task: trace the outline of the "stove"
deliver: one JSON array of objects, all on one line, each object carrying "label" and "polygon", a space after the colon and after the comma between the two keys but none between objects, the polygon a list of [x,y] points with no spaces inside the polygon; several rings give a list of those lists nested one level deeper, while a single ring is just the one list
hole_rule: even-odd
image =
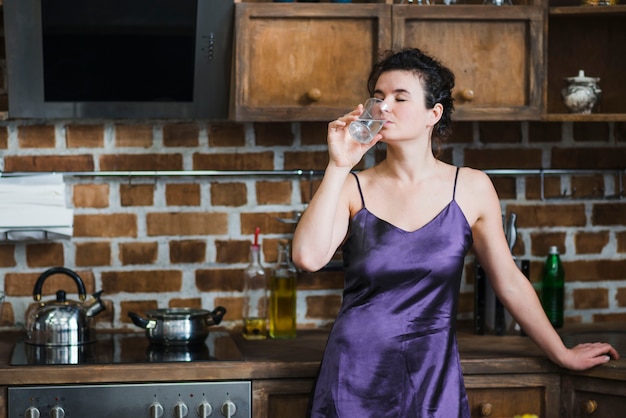
[{"label": "stove", "polygon": [[[8,388],[8,418],[37,418],[41,417],[64,418],[108,418],[112,417],[137,418],[145,417],[158,418],[230,417],[235,418],[251,418],[251,381],[208,381],[204,382],[131,383],[18,386]],[[145,334],[128,334],[122,333],[98,334],[95,342],[78,346],[47,347],[31,345],[21,341],[15,345],[10,364],[14,366],[32,366],[55,367],[74,364],[119,364],[185,362],[239,361],[244,358],[228,332],[212,331],[203,344],[184,346],[156,346],[150,344]]]},{"label": "stove", "polygon": [[16,343],[13,352],[10,364],[13,366],[32,365],[103,364],[183,362],[198,361],[241,361],[243,357],[229,333],[224,331],[212,331],[203,344],[176,346],[152,345],[144,333],[138,334],[118,333],[98,334],[94,343],[70,346],[42,346],[27,344],[23,340]]}]

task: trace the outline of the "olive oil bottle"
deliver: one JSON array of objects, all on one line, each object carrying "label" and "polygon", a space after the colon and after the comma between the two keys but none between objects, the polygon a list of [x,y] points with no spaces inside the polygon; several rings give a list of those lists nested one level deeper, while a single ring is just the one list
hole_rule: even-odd
[{"label": "olive oil bottle", "polygon": [[291,260],[289,243],[279,243],[278,263],[272,271],[270,279],[270,320],[269,333],[272,338],[296,338],[296,291],[297,271]]}]

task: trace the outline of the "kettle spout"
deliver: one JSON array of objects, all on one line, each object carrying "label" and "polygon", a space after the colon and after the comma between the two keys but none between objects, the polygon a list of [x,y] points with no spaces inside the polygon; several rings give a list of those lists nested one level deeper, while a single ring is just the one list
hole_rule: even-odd
[{"label": "kettle spout", "polygon": [[102,290],[100,290],[92,295],[88,300],[84,302],[84,306],[87,317],[91,317],[95,316],[106,309],[104,304],[101,298]]}]

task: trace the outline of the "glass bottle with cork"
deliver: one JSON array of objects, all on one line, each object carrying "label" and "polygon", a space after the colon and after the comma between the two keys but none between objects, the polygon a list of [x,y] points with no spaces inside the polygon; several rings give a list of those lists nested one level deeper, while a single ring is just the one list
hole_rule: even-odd
[{"label": "glass bottle with cork", "polygon": [[267,338],[267,311],[268,299],[267,295],[268,291],[267,275],[265,270],[260,261],[260,248],[259,239],[260,227],[255,228],[254,242],[250,247],[250,260],[249,264],[245,270],[244,279],[243,324],[243,338],[250,340],[260,340]]},{"label": "glass bottle with cork", "polygon": [[279,243],[278,262],[276,268],[272,269],[270,281],[270,320],[269,333],[272,338],[296,338],[296,293],[297,271],[295,266],[291,261],[290,245],[288,241],[282,241]]},{"label": "glass bottle with cork", "polygon": [[564,303],[564,270],[560,260],[559,251],[557,246],[551,246],[543,269],[541,292],[541,300],[543,308],[547,316],[554,328],[559,328],[563,326]]}]

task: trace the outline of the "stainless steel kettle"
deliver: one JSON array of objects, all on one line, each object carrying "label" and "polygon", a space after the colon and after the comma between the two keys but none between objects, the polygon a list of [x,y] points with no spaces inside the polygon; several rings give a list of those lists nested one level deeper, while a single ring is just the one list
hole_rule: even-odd
[{"label": "stainless steel kettle", "polygon": [[[95,330],[93,326],[93,317],[105,309],[101,299],[101,291],[94,294],[90,300],[84,301],[87,297],[84,284],[78,273],[63,267],[53,267],[41,274],[34,286],[33,297],[39,304],[27,320],[27,337],[25,342],[32,345],[59,346],[81,345],[95,341]],[[80,301],[74,301],[66,299],[66,293],[63,289],[56,292],[56,300],[41,303],[42,289],[45,279],[56,274],[63,274],[72,278],[77,285]]]}]

